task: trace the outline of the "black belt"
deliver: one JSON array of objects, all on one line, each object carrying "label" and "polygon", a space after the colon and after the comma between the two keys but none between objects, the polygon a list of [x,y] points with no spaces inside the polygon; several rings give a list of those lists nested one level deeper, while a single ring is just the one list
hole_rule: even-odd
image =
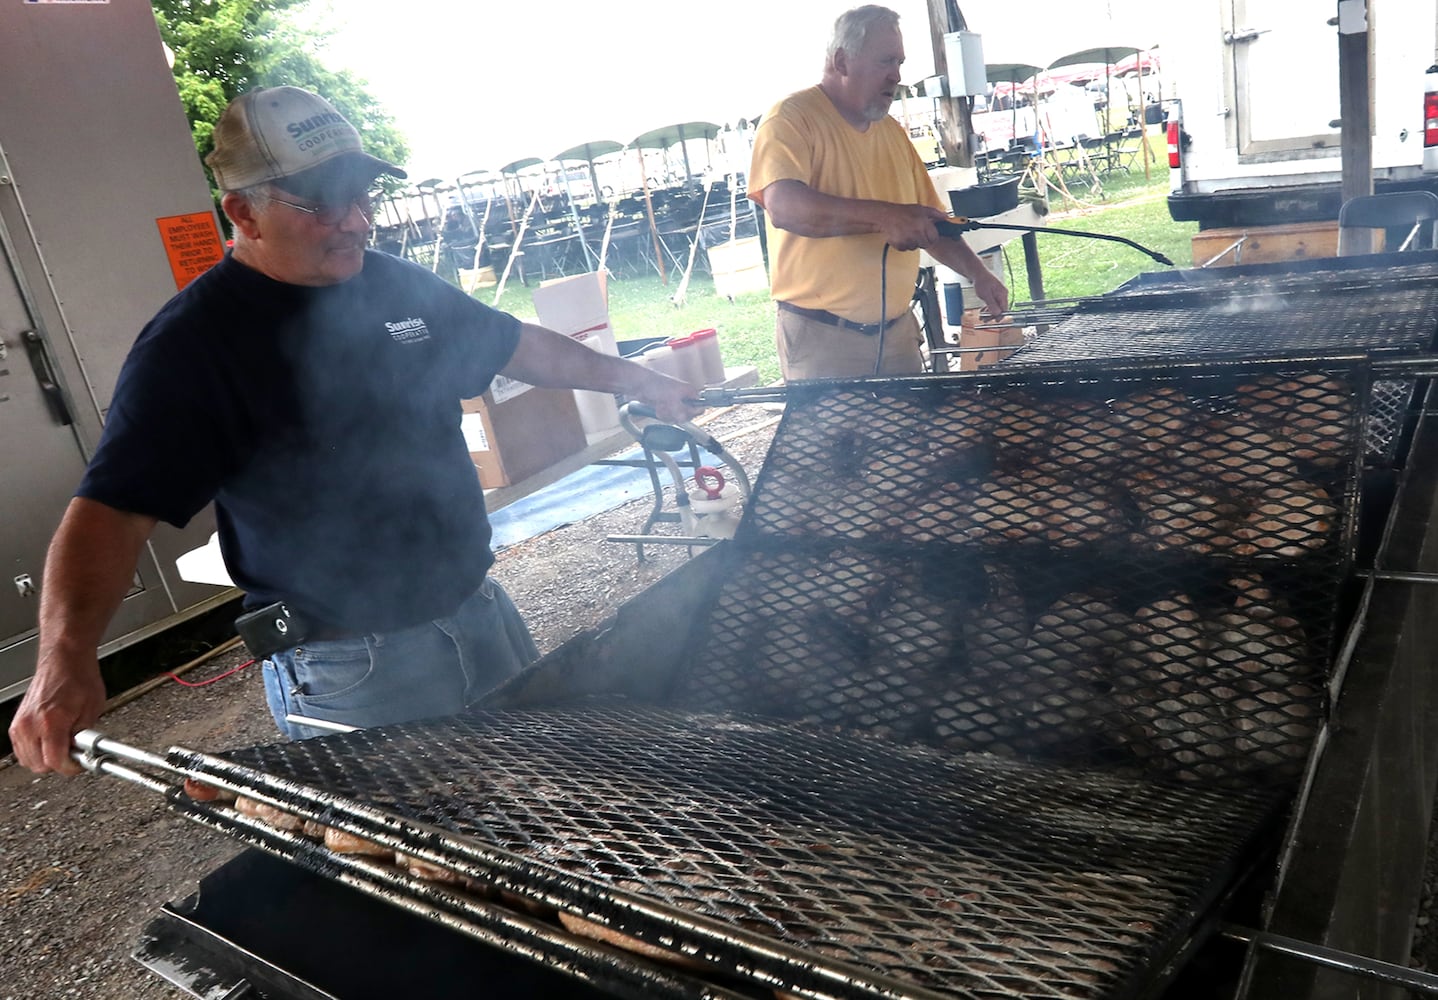
[{"label": "black belt", "polygon": [[312,621],[291,611],[282,601],[242,614],[235,622],[236,630],[255,659],[265,659],[282,650],[293,648],[305,642],[326,642],[360,637],[364,634]]},{"label": "black belt", "polygon": [[776,302],[777,308],[805,318],[843,329],[850,330],[868,336],[874,336],[900,322],[907,313],[883,323],[861,324],[843,318],[825,310],[805,308],[781,300]]},{"label": "black belt", "polygon": [[363,638],[367,633],[358,632],[353,629],[344,629],[319,623],[310,627],[301,641],[316,642],[325,642]]}]

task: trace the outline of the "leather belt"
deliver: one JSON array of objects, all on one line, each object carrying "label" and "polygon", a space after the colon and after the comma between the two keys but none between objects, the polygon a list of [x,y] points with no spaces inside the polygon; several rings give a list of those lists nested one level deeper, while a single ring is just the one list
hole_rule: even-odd
[{"label": "leather belt", "polygon": [[776,302],[777,308],[808,319],[834,326],[840,329],[851,330],[866,336],[876,336],[882,331],[890,328],[904,318],[903,314],[884,323],[863,324],[850,321],[825,310],[802,307],[781,300]]},{"label": "leather belt", "polygon": [[302,638],[300,644],[307,642],[326,642],[362,638],[365,634],[349,629],[344,629],[322,624],[318,624],[311,627]]}]

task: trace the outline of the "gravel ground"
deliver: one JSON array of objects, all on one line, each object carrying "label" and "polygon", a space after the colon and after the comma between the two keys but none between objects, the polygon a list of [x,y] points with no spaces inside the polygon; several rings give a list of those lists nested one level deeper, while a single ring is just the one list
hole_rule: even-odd
[{"label": "gravel ground", "polygon": [[[0,999],[169,1000],[187,996],[129,958],[140,930],[162,903],[191,894],[199,878],[239,851],[234,840],[169,813],[157,796],[120,779],[85,775],[72,779],[33,776],[7,757],[0,761],[0,946]],[[549,651],[577,632],[598,624],[615,608],[688,558],[684,546],[650,546],[641,565],[632,545],[605,542],[606,535],[638,533],[653,501],[646,498],[501,551],[494,571],[527,619],[542,653]],[[168,681],[104,715],[97,729],[122,742],[156,752],[174,744],[212,751],[272,742],[278,737],[265,705],[259,670],[249,667],[205,687],[186,687]],[[706,413],[703,422],[754,478],[778,417],[762,407],[742,406]],[[190,682],[218,676],[250,659],[241,646],[213,656],[183,675]],[[659,530],[677,535],[673,525]]]},{"label": "gravel ground", "polygon": [[[162,903],[192,893],[199,878],[239,851],[234,840],[170,814],[156,796],[124,781],[87,775],[74,779],[36,778],[6,758],[0,761],[0,956],[0,1000],[71,997],[86,1000],[173,1000],[186,996],[128,958],[140,930]],[[517,602],[544,652],[603,620],[614,608],[657,581],[687,557],[682,546],[650,547],[646,563],[637,562],[633,546],[603,541],[608,534],[638,532],[650,505],[648,497],[501,551],[494,571]],[[152,750],[178,745],[214,751],[274,741],[276,735],[264,703],[260,672],[250,667],[203,687],[186,687],[166,681],[105,715],[98,728],[118,740]],[[763,407],[743,406],[707,414],[710,430],[739,460],[754,479],[778,418]],[[1438,944],[1429,922],[1438,877],[1429,871],[1412,962],[1418,968],[1438,969]],[[249,656],[238,646],[215,654],[184,675],[189,682],[215,677],[245,663]]]}]

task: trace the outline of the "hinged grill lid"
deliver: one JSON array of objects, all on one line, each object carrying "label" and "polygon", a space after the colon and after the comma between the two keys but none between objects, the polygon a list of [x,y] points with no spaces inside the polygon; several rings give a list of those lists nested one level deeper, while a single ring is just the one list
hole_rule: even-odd
[{"label": "hinged grill lid", "polygon": [[[456,833],[554,870],[546,894],[636,935],[683,936],[685,913],[772,939],[775,955],[746,957],[765,982],[826,989],[839,996],[918,995],[1089,997],[1130,995],[1180,943],[1194,914],[1210,904],[1275,804],[1272,796],[1150,783],[1124,774],[1028,763],[981,754],[954,756],[748,718],[684,713],[636,706],[585,704],[573,708],[473,715],[232,752],[222,760],[173,751],[175,762],[232,779],[250,768]],[[570,877],[672,906],[675,918],[655,924],[575,890]],[[723,955],[725,942],[709,936],[711,950]]]},{"label": "hinged grill lid", "polygon": [[675,703],[700,710],[738,710],[862,729],[903,742],[1061,759],[1135,763],[1188,780],[1244,782],[1297,776],[1324,712],[1324,680],[1336,636],[1339,592],[1353,555],[1360,444],[1369,388],[1363,367],[1291,360],[1107,372],[1031,369],[873,384],[795,386],[737,539],[744,559],[725,583],[685,666]]}]

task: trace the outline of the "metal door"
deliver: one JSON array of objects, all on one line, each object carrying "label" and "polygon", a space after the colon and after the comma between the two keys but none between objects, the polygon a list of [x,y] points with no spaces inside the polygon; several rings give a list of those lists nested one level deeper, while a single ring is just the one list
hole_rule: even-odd
[{"label": "metal door", "polygon": [[1328,23],[1335,10],[1333,4],[1295,3],[1291,0],[1229,0],[1224,37],[1227,66],[1232,83],[1234,119],[1238,155],[1260,161],[1277,152],[1290,159],[1295,152],[1307,151],[1312,156],[1337,155],[1340,148],[1339,120],[1339,87],[1336,28]]},{"label": "metal door", "polygon": [[[0,223],[0,514],[5,528],[0,533],[0,649],[27,638],[36,629],[39,585],[47,543],[86,464],[64,396],[57,382],[55,361],[25,294],[13,256],[12,245]],[[25,677],[29,669],[0,657],[0,690]]]}]

